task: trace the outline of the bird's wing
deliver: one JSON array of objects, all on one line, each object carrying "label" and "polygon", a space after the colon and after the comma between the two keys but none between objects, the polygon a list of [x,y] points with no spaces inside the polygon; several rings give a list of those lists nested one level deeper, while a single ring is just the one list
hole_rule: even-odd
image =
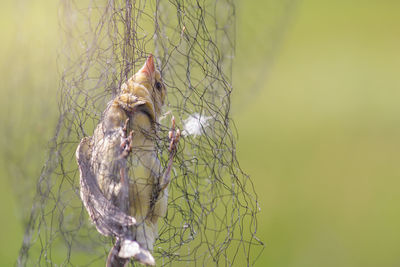
[{"label": "bird's wing", "polygon": [[99,187],[97,180],[90,163],[91,153],[90,138],[85,137],[81,141],[76,152],[76,156],[80,171],[80,192],[83,203],[98,231],[102,234],[108,236],[123,236],[126,228],[136,222],[134,218],[128,215],[117,207],[109,200],[105,198]]}]

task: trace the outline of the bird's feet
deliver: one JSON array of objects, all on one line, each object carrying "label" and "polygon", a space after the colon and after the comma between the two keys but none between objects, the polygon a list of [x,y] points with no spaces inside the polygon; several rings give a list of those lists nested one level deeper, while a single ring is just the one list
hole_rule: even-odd
[{"label": "bird's feet", "polygon": [[171,120],[172,126],[171,124],[171,129],[169,132],[170,145],[169,146],[169,151],[171,154],[175,154],[177,149],[177,145],[179,141],[181,133],[179,129],[175,129],[175,119],[173,116]]},{"label": "bird's feet", "polygon": [[172,126],[171,124],[171,129],[169,132],[169,137],[170,141],[168,150],[170,151],[169,155],[168,164],[166,169],[164,173],[162,181],[160,185],[161,190],[163,190],[169,185],[170,181],[170,175],[172,167],[173,161],[175,155],[177,150],[177,146],[180,138],[181,133],[180,130],[175,128],[175,120],[173,116],[171,120]]},{"label": "bird's feet", "polygon": [[130,131],[129,136],[127,133],[129,118],[125,121],[125,122],[124,126],[122,130],[121,144],[120,146],[122,153],[121,151],[121,156],[125,158],[129,155],[132,150],[132,145],[133,131]]}]

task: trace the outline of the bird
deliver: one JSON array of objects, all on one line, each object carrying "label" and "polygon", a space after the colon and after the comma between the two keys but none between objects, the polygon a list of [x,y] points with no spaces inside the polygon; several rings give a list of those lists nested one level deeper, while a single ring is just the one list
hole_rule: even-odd
[{"label": "bird", "polygon": [[160,73],[155,67],[153,56],[150,54],[142,68],[129,79],[121,85],[120,93],[109,102],[92,136],[83,138],[77,148],[76,156],[80,172],[80,196],[91,220],[100,234],[115,237],[115,244],[111,249],[106,262],[106,267],[125,267],[131,258],[144,265],[156,265],[152,253],[158,233],[158,219],[166,216],[168,202],[168,188],[173,160],[180,136],[180,130],[175,128],[175,121],[172,116],[172,125],[168,135],[169,139],[169,157],[165,169],[161,166],[157,144],[159,138],[159,120],[166,97],[166,88]]}]

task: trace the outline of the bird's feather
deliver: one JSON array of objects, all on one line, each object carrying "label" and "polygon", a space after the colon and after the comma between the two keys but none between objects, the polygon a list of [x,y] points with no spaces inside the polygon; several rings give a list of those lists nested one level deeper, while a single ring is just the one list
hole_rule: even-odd
[{"label": "bird's feather", "polygon": [[80,171],[81,197],[92,221],[101,234],[116,237],[117,242],[110,252],[106,266],[124,266],[129,258],[133,257],[142,264],[155,265],[151,252],[158,234],[157,220],[165,215],[167,208],[167,184],[162,184],[163,180],[169,180],[170,165],[167,173],[163,173],[156,149],[157,135],[157,123],[165,97],[165,87],[162,82],[160,73],[155,68],[153,59],[151,55],[143,67],[121,87],[121,93],[111,101],[104,112],[102,120],[96,128],[92,137],[83,138],[78,148],[76,154]]}]

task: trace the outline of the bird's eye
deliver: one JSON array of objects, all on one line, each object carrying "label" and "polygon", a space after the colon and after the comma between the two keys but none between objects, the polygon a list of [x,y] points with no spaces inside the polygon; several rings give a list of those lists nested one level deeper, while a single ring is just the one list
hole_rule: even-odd
[{"label": "bird's eye", "polygon": [[155,84],[155,87],[159,90],[163,89],[162,88],[162,85],[160,81],[159,83],[158,80]]}]

